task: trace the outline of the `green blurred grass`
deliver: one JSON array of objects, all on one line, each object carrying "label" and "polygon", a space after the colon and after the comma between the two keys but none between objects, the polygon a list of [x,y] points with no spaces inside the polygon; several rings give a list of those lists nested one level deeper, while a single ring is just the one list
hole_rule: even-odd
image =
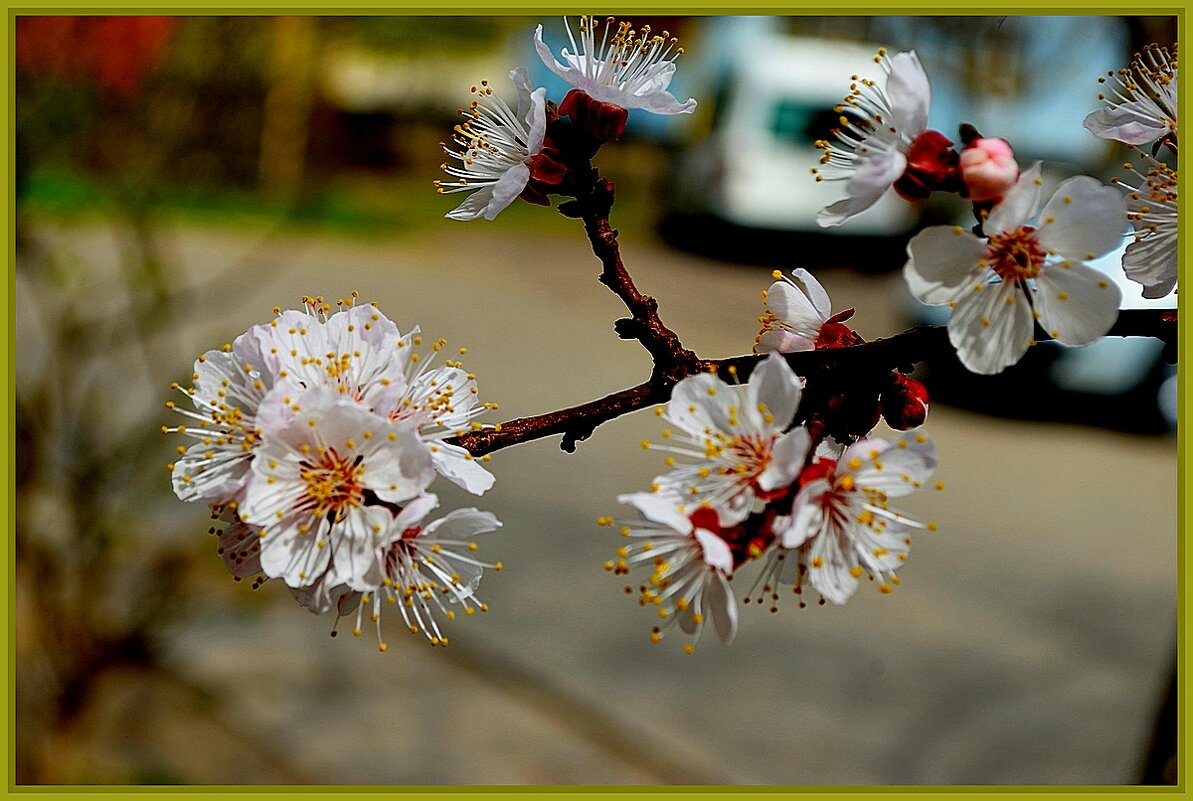
[{"label": "green blurred grass", "polygon": [[[443,216],[461,201],[465,195],[439,196],[432,183],[439,173],[420,175],[345,174],[332,177],[289,198],[233,188],[203,189],[181,186],[157,186],[137,199],[157,215],[192,224],[239,228],[269,225],[369,238],[421,230],[440,224]],[[57,168],[34,171],[24,177],[18,197],[18,213],[28,217],[96,221],[118,216],[129,209],[129,200],[102,177]],[[496,220],[506,231],[526,231],[548,236],[574,236],[577,224],[552,210],[517,201]],[[654,216],[651,189],[628,180],[618,190],[614,216],[616,220],[650,221]],[[651,228],[636,221],[629,233],[635,237],[650,236]]]}]

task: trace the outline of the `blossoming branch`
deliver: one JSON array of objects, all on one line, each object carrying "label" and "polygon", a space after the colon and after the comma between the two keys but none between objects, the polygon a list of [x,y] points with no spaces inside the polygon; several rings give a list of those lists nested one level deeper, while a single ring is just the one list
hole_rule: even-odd
[{"label": "blossoming branch", "polygon": [[[1176,48],[1149,47],[1126,68],[1109,73],[1103,105],[1084,120],[1092,134],[1146,148],[1113,186],[1079,175],[1046,190],[1040,163],[1021,170],[1010,142],[959,122],[956,140],[928,127],[930,78],[915,51],[876,54],[879,79],[855,75],[835,113],[839,123],[810,171],[816,181],[845,181],[845,198],[823,208],[817,220],[824,227],[846,226],[890,192],[911,203],[945,191],[969,200],[975,224],[928,227],[910,239],[903,274],[914,296],[952,311],[947,327],[920,327],[867,343],[850,325],[855,309],[836,311],[821,283],[806,269],[774,273],[756,329],[743,313],[743,356],[704,360],[663,322],[655,299],[639,291],[622,259],[611,217],[616,192],[592,162],[602,148],[621,138],[631,109],[667,115],[692,113],[698,101],[678,99],[668,91],[683,49],[669,32],[582,16],[556,56],[541,25],[532,38],[544,66],[573,87],[558,104],[519,67],[508,72],[513,96],[483,79],[474,86],[444,152],[439,194],[466,195],[445,217],[455,221],[492,220],[519,199],[579,220],[602,269],[598,279],[623,302],[629,315],[613,323],[618,336],[641,343],[653,360],[642,383],[569,408],[498,423],[481,421],[497,404],[481,401],[477,381],[443,339],[425,341],[416,326],[404,332],[375,305],[310,298],[198,358],[182,402],[167,404],[187,422],[162,429],[186,438],[169,470],[179,499],[210,504],[220,555],[237,580],[280,581],[310,611],[350,620],[353,635],[372,624],[381,651],[387,648],[381,613],[392,605],[405,628],[446,646],[450,621],[489,610],[479,591],[483,576],[503,563],[480,559],[478,538],[502,526],[492,514],[467,506],[438,515],[434,481],[446,480],[476,496],[492,488],[491,452],[556,434],[567,452],[607,420],[652,406],[663,428],[640,446],[661,456],[666,469],[646,487],[617,496],[633,513],[597,519],[621,537],[605,570],[641,581],[624,589],[653,615],[648,639],[657,643],[677,628],[692,653],[708,622],[725,644],[735,639],[740,617],[732,578],[757,570],[741,601],[777,609],[781,593],[842,605],[868,580],[882,595],[896,589],[915,534],[938,528],[893,509],[890,500],[944,486],[933,480],[939,460],[938,446],[924,428],[931,407],[927,389],[909,374],[917,364],[955,354],[974,373],[998,374],[1046,338],[1074,347],[1108,336],[1153,336],[1175,345],[1176,313],[1120,310],[1121,291],[1088,263],[1130,237],[1121,266],[1148,298],[1165,295],[1176,283],[1177,172],[1159,154],[1176,152]],[[897,434],[876,436],[880,420]]]}]

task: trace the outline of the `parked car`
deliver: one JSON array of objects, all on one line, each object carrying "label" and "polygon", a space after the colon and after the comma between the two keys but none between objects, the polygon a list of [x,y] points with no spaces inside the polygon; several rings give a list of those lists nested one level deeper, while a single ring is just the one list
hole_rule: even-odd
[{"label": "parked car", "polygon": [[[759,35],[750,45],[749,56],[732,60],[719,79],[709,112],[712,120],[708,136],[675,152],[664,196],[668,211],[669,234],[703,232],[707,239],[735,239],[739,255],[744,241],[764,259],[770,255],[757,238],[758,233],[822,233],[815,221],[818,210],[844,196],[844,182],[816,182],[810,171],[822,155],[813,142],[829,136],[840,115],[832,107],[841,101],[859,64],[871,63],[878,45],[834,42],[817,39]],[[918,208],[890,194],[849,226],[853,236],[887,237],[908,233],[918,220]]]}]

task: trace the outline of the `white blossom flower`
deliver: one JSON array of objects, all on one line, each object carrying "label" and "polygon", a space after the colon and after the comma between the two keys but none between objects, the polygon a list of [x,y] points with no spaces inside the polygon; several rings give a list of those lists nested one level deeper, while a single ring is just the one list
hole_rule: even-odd
[{"label": "white blossom flower", "polygon": [[1136,55],[1129,66],[1098,79],[1100,83],[1108,84],[1109,93],[1100,93],[1099,97],[1107,106],[1087,114],[1083,124],[1092,133],[1100,138],[1119,141],[1130,145],[1143,146],[1176,134],[1178,90],[1177,71],[1177,46],[1173,46],[1172,51],[1156,45],[1149,45]]},{"label": "white blossom flower", "polygon": [[383,503],[399,504],[420,495],[434,477],[431,460],[411,423],[393,424],[323,386],[306,389],[291,406],[297,413],[287,426],[267,433],[252,464],[252,476],[238,509],[243,522],[259,527],[260,566],[267,577],[281,577],[290,588],[309,587],[332,569],[335,578],[326,582],[330,587],[342,583],[353,589],[369,589],[367,577],[393,516],[385,505],[365,503],[373,495]]},{"label": "white blossom flower", "polygon": [[[911,431],[894,443],[879,439],[862,440],[847,448],[838,462],[824,460],[810,467],[784,528],[776,527],[781,547],[788,551],[779,581],[800,582],[805,575],[821,596],[836,604],[843,604],[853,595],[864,572],[878,580],[880,591],[887,592],[900,582],[894,572],[905,562],[911,543],[909,528],[936,529],[933,523],[921,524],[888,508],[888,498],[906,496],[922,486],[934,472],[938,462],[935,446],[925,433]],[[791,551],[798,549],[797,559],[791,559]],[[800,564],[798,572],[790,568]]]},{"label": "white blossom flower", "polygon": [[772,354],[757,364],[745,385],[730,385],[709,372],[686,378],[673,387],[672,396],[660,416],[679,431],[675,437],[670,429],[663,430],[664,444],[643,443],[644,447],[681,456],[686,462],[680,465],[671,454],[666,458],[671,471],[656,478],[654,484],[664,495],[673,494],[694,505],[703,504],[717,508],[726,522],[735,522],[749,514],[756,496],[764,498],[791,485],[802,468],[810,446],[809,434],[802,426],[785,433],[796,413],[801,391],[800,380],[779,354]]},{"label": "white blossom flower", "polygon": [[596,101],[619,106],[628,110],[640,108],[653,113],[668,115],[693,112],[697,104],[693,98],[681,103],[667,90],[675,71],[675,59],[684,51],[667,31],[652,36],[650,26],[635,30],[630,22],[618,22],[612,17],[607,18],[598,42],[597,32],[601,25],[600,21],[588,16],[581,16],[579,26],[580,38],[578,43],[564,18],[572,51],[565,48],[561,51],[564,64],[557,62],[544,42],[542,24],[537,27],[534,35],[535,47],[544,64],[555,74]]},{"label": "white blossom flower", "polygon": [[485,80],[471,89],[476,98],[462,114],[468,118],[455,127],[452,140],[459,150],[444,145],[444,153],[458,164],[441,164],[444,171],[457,181],[435,181],[439,193],[472,192],[457,208],[444,216],[451,219],[468,221],[482,217],[491,221],[523,192],[531,177],[530,162],[542,151],[546,129],[545,88],[531,90],[524,67],[508,73],[517,90],[517,104],[511,109]]},{"label": "white blossom flower", "polygon": [[1040,212],[1038,228],[1028,225],[1040,201],[1039,163],[1022,174],[1018,183],[991,212],[983,227],[986,241],[959,227],[937,226],[923,230],[910,241],[904,275],[913,294],[926,304],[949,304],[954,310],[948,324],[949,338],[964,365],[975,373],[994,374],[1017,362],[1034,342],[1033,323],[1037,319],[1049,336],[1066,345],[1084,345],[1106,334],[1117,318],[1121,292],[1115,284],[1084,263],[1108,252],[1120,242],[1127,217],[1123,196],[1092,178],[1081,176],[1064,181]]},{"label": "white blossom flower", "polygon": [[772,275],[777,279],[765,293],[767,314],[759,319],[763,327],[756,342],[755,352],[773,352],[786,353],[813,350],[822,327],[831,315],[831,305],[828,295],[817,279],[805,269],[799,268],[793,271],[792,276],[803,284],[803,288],[777,270]]},{"label": "white blossom flower", "polygon": [[927,77],[915,51],[900,53],[888,58],[886,49],[881,49],[875,60],[886,74],[885,86],[881,87],[871,78],[856,78],[847,97],[835,109],[840,115],[840,128],[835,131],[837,142],[821,140],[815,144],[825,151],[820,161],[824,168],[812,168],[817,180],[847,180],[845,198],[821,210],[816,220],[823,227],[838,226],[874,205],[904,174],[913,142],[925,132],[930,102],[930,88]]},{"label": "white blossom flower", "polygon": [[[404,335],[376,306],[351,306],[325,317],[325,311],[315,315],[296,311],[285,311],[267,327],[271,335],[270,356],[274,372],[280,379],[302,387],[326,386],[391,421],[412,421],[433,460],[436,470],[454,483],[477,495],[487,491],[494,483],[493,475],[474,461],[469,451],[443,440],[482,426],[474,419],[495,406],[478,401],[475,376],[465,371],[458,359],[436,366],[416,350],[424,342],[417,326]],[[271,406],[261,423],[267,431],[275,423],[285,425],[293,413]],[[441,339],[431,344],[432,354],[439,354],[447,343]]]},{"label": "white blossom flower", "polygon": [[477,609],[486,613],[489,607],[475,596],[485,568],[502,571],[502,562],[484,563],[473,555],[479,547],[473,538],[502,526],[493,514],[471,508],[457,509],[425,525],[422,520],[439,503],[435,495],[423,495],[407,504],[394,518],[365,578],[375,588],[365,592],[349,591],[337,600],[338,618],[357,612],[353,634],[359,637],[365,609],[369,609],[369,619],[376,624],[380,649],[386,650],[380,627],[381,610],[386,605],[396,606],[411,633],[423,632],[432,645],[448,645],[438,617],[451,621],[457,616],[454,606],[470,617]]},{"label": "white blossom flower", "polygon": [[174,492],[181,500],[226,503],[238,497],[248,476],[250,463],[260,442],[261,432],[257,419],[259,407],[275,380],[262,349],[261,328],[256,326],[219,350],[211,350],[197,358],[192,376],[194,387],[184,390],[177,384],[172,386],[188,395],[196,410],[179,408],[172,400],[166,406],[194,420],[194,424],[162,428],[163,433],[179,433],[195,441],[190,447],[179,446],[180,459],[170,467]]},{"label": "white blossom flower", "polygon": [[651,640],[660,643],[666,629],[678,622],[681,630],[694,638],[683,647],[687,653],[692,653],[705,623],[710,618],[721,641],[728,645],[736,636],[738,616],[736,602],[727,581],[734,571],[734,559],[729,545],[719,536],[722,526],[715,509],[699,505],[690,516],[676,496],[658,493],[636,493],[618,496],[618,502],[636,507],[642,518],[618,524],[611,518],[599,518],[598,525],[618,525],[620,533],[630,541],[620,548],[616,562],[606,562],[605,569],[617,575],[627,575],[632,568],[646,564],[651,566],[652,574],[639,591],[639,605],[655,607],[663,623],[652,629]]},{"label": "white blossom flower", "polygon": [[1176,285],[1178,269],[1178,180],[1177,171],[1141,153],[1142,157],[1152,165],[1142,174],[1129,164],[1124,165],[1137,174],[1137,187],[1116,179],[1115,183],[1129,190],[1127,198],[1127,216],[1135,230],[1133,242],[1127,246],[1122,263],[1128,278],[1143,285],[1143,298],[1161,298],[1169,294]]}]

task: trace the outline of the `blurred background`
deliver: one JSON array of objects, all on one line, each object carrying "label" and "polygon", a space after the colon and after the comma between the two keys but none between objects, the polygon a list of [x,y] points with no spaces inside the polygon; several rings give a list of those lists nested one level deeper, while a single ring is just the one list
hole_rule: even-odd
[{"label": "blurred background", "polygon": [[[741,635],[730,649],[708,639],[689,657],[673,641],[651,646],[649,617],[600,566],[619,545],[592,521],[617,510],[615,495],[644,487],[661,466],[635,444],[658,433],[653,414],[604,425],[572,455],[546,440],[495,454],[496,487],[478,501],[438,488],[445,503],[492,509],[506,526],[481,547],[507,568],[481,585],[490,613],[454,623],[446,650],[391,630],[386,655],[369,639],[329,638],[332,619],[311,617],[273,582],[256,591],[228,580],[204,508],[176,501],[165,469],[178,442],[160,435],[171,381],[186,381],[194,358],[308,294],[376,300],[394,321],[469,348],[468,363],[500,420],[572,405],[639,382],[650,372],[646,353],[611,332],[620,304],[595,281],[600,270],[576,221],[518,202],[492,223],[443,220],[456,199],[434,194],[441,147],[471,86],[523,64],[556,102],[567,90],[534,56],[531,34],[540,21],[554,51],[568,42],[559,18],[47,17],[17,17],[17,321],[16,762],[18,783],[391,784],[1109,784],[1175,780],[1173,707],[1177,574],[1175,372],[1152,341],[1126,341],[1065,352],[1038,347],[1014,372],[977,383],[940,364],[923,376],[937,398],[927,425],[941,447],[943,492],[908,499],[904,509],[941,527],[921,537],[892,597],[863,589],[846,607],[743,609]],[[1080,128],[1097,101],[1097,75],[1126,65],[1134,48],[1175,42],[1175,18],[750,18],[635,18],[678,35],[685,49],[672,90],[700,101],[690,118],[632,116],[624,138],[597,157],[615,184],[624,258],[640,289],[657,297],[664,320],[704,358],[747,353],[772,268],[809,265],[866,338],[891,335],[930,314],[907,299],[899,271],[907,238],[921,225],[965,218],[955,203],[886,204],[829,235],[814,229],[814,212],[837,196],[808,174],[832,109],[878,46],[917,50],[933,85],[932,125],[951,135],[962,120],[1013,143],[1022,162],[1045,158],[1048,182],[1079,172],[1109,179],[1126,155]]]}]

